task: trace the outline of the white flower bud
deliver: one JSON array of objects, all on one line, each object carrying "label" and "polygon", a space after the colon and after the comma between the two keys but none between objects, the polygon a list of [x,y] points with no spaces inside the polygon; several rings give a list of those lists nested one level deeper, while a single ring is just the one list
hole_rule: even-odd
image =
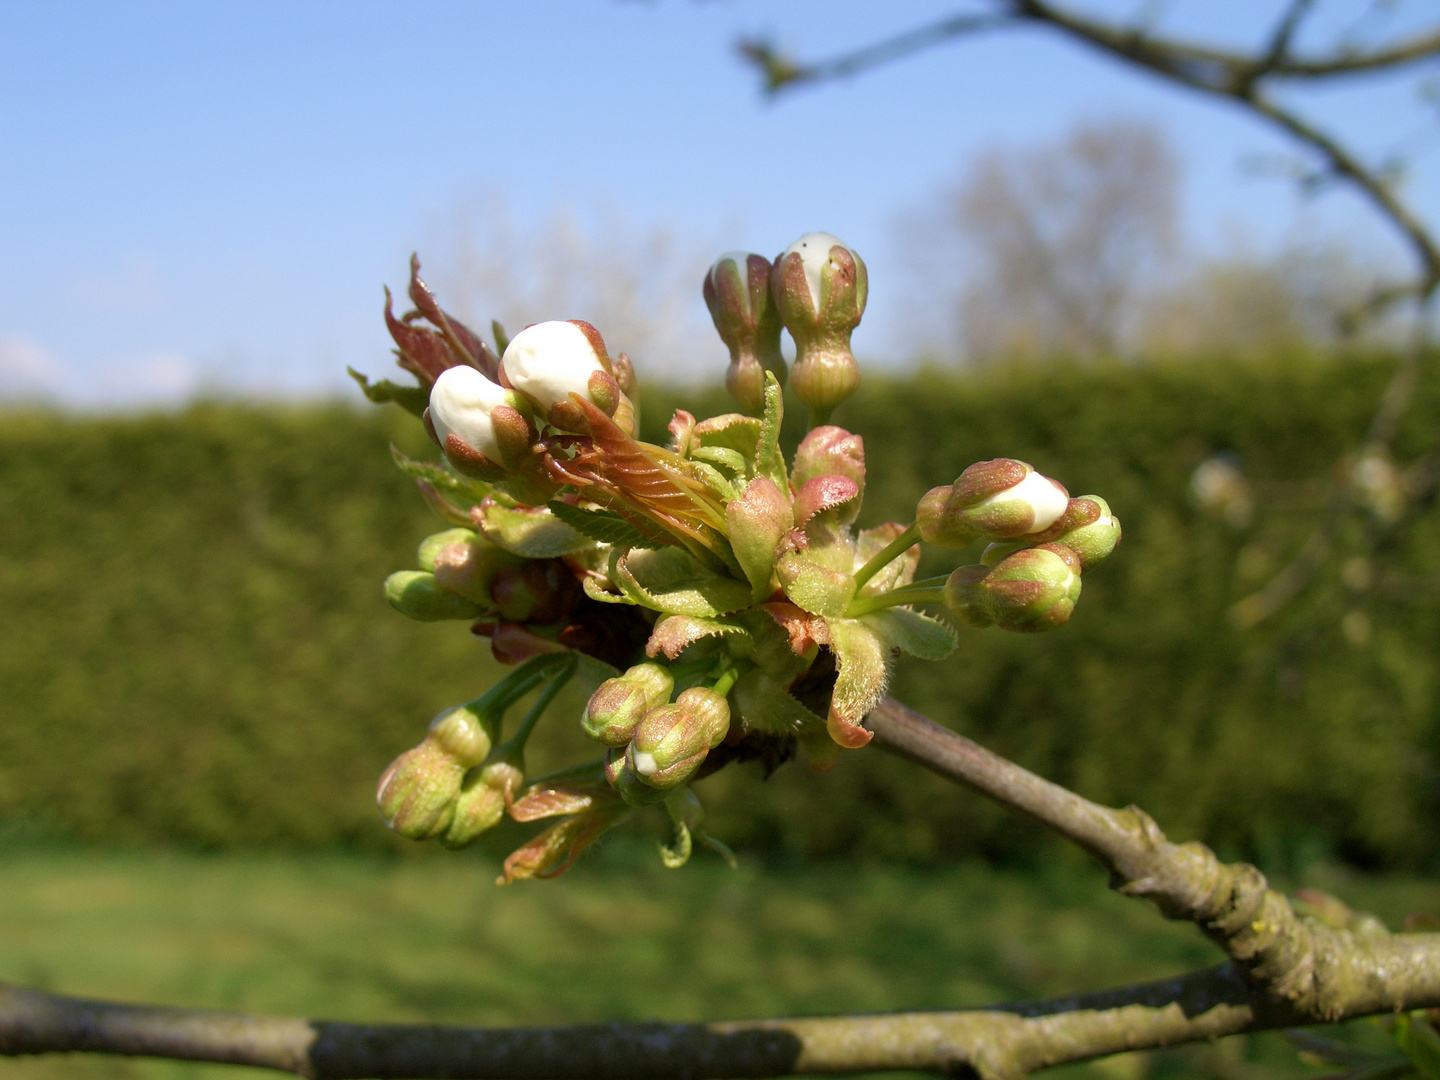
[{"label": "white flower bud", "polygon": [[596,372],[605,372],[606,368],[591,338],[573,321],[547,321],[529,326],[515,336],[505,350],[502,361],[505,374],[511,386],[534,402],[542,415],[548,415],[555,404],[568,404],[570,392],[590,399],[590,379]]},{"label": "white flower bud", "polygon": [[497,406],[507,404],[506,391],[477,370],[467,366],[456,366],[444,370],[436,380],[430,394],[430,415],[439,443],[443,446],[448,435],[454,434],[472,448],[493,461],[500,461],[500,453],[494,426],[490,418],[490,411]]},{"label": "white flower bud", "polygon": [[830,260],[830,252],[833,246],[846,246],[840,239],[831,234],[819,232],[804,235],[787,249],[781,256],[782,260],[792,253],[800,253],[814,309],[818,311],[820,304],[820,290],[822,270]]},{"label": "white flower bud", "polygon": [[1027,533],[1038,533],[1047,529],[1065,513],[1069,502],[1069,496],[1051,480],[1038,472],[1030,471],[1020,482],[985,499],[976,505],[975,509],[989,505],[1014,501],[1027,503],[1034,515],[1033,522]]}]

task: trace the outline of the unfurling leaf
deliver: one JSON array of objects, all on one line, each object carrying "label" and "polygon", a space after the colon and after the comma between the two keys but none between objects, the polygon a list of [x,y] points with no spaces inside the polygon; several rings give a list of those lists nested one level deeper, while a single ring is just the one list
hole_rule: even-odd
[{"label": "unfurling leaf", "polygon": [[509,552],[527,558],[553,558],[572,553],[588,546],[592,541],[557,517],[546,507],[506,507],[492,498],[487,498],[471,512],[476,527],[489,541]]},{"label": "unfurling leaf", "polygon": [[710,571],[683,549],[671,547],[656,549],[633,549],[626,553],[616,553],[612,558],[610,577],[621,590],[639,605],[671,614],[712,617],[739,610],[751,602],[751,589],[747,583]]},{"label": "unfurling leaf", "polygon": [[860,617],[860,621],[879,633],[888,645],[925,660],[934,661],[942,660],[954,650],[956,643],[954,635],[947,625],[932,617],[903,607],[892,607]]},{"label": "unfurling leaf", "polygon": [[366,376],[352,368],[347,368],[347,372],[357,383],[368,400],[378,404],[390,402],[395,403],[418,417],[422,415],[428,404],[429,393],[426,388],[400,384],[384,379],[372,383]]},{"label": "unfurling leaf", "polygon": [[612,545],[619,548],[656,546],[655,541],[618,515],[610,511],[584,509],[558,500],[548,503],[548,507],[555,516],[578,532],[598,542]]}]

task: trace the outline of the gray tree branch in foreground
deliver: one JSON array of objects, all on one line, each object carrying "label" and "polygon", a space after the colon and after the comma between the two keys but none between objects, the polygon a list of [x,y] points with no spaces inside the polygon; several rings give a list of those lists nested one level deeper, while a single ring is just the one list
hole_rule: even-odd
[{"label": "gray tree branch in foreground", "polygon": [[771,1077],[805,1073],[836,1075],[903,1069],[1007,1080],[1050,1066],[1247,1032],[1325,1023],[1381,1013],[1440,1006],[1440,934],[1389,934],[1376,929],[1337,929],[1297,914],[1251,865],[1223,863],[1200,843],[1173,844],[1139,808],[1116,810],[1097,805],[1010,762],[888,698],[866,720],[875,744],[1036,820],[1087,850],[1109,871],[1113,888],[1152,901],[1168,918],[1192,921],[1229,956],[1227,963],[1176,978],[1065,998],[969,1010],[871,1014],[715,1023],[639,1023],[496,1029],[418,1025],[365,1025],[101,1002],[0,986],[0,1055],[78,1052],[150,1056],[266,1067],[311,1077],[638,1078]]},{"label": "gray tree branch in foreground", "polygon": [[[1387,454],[1430,352],[1429,323],[1440,282],[1440,241],[1426,221],[1399,197],[1386,165],[1373,166],[1335,137],[1281,101],[1271,92],[1274,85],[1323,82],[1365,74],[1385,73],[1440,57],[1440,28],[1431,28],[1384,46],[1366,49],[1337,48],[1325,55],[1297,56],[1291,51],[1295,36],[1313,6],[1313,0],[1289,0],[1266,42],[1251,53],[1217,48],[1156,34],[1144,23],[1116,24],[1077,13],[1046,0],[989,0],[988,11],[948,17],[830,59],[805,64],[784,55],[764,38],[742,40],[739,51],[762,71],[769,93],[847,77],[945,43],[994,29],[1035,26],[1053,29],[1105,55],[1201,93],[1226,100],[1281,131],[1314,154],[1321,165],[1303,178],[1309,188],[1334,180],[1350,185],[1399,233],[1417,261],[1412,279],[1387,284],[1339,321],[1349,329],[1408,300],[1417,304],[1417,329],[1379,403],[1357,457]],[[1236,603],[1230,614],[1238,627],[1250,628],[1277,613],[1303,590],[1331,552],[1338,526],[1357,500],[1348,480],[1336,486],[1326,509],[1294,559],[1266,585]]]}]

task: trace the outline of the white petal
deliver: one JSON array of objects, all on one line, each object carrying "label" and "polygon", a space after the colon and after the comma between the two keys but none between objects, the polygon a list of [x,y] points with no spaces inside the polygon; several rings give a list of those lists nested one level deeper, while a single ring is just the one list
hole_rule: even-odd
[{"label": "white petal", "polygon": [[495,407],[506,403],[505,390],[477,370],[467,366],[456,366],[445,370],[435,382],[430,395],[430,415],[441,444],[452,432],[474,449],[494,461],[499,462],[499,449],[489,412]]},{"label": "white petal", "polygon": [[659,771],[657,763],[652,753],[637,750],[632,752],[632,759],[635,770],[639,775],[646,777],[652,776]]},{"label": "white petal", "polygon": [[571,322],[550,320],[527,327],[511,340],[501,360],[510,385],[536,403],[544,415],[557,403],[568,401],[571,391],[588,398],[588,381],[593,372],[605,370],[587,335]]},{"label": "white petal", "polygon": [[1050,479],[1035,471],[1031,471],[1017,484],[985,499],[978,505],[985,505],[1019,499],[1028,503],[1034,515],[1034,522],[1029,532],[1036,533],[1045,530],[1063,515],[1068,505],[1068,498]]},{"label": "white petal", "polygon": [[815,232],[802,237],[784,251],[783,258],[797,251],[802,257],[802,261],[814,308],[818,313],[820,302],[820,290],[821,272],[830,259],[831,248],[835,246],[847,247],[836,237],[828,233]]}]

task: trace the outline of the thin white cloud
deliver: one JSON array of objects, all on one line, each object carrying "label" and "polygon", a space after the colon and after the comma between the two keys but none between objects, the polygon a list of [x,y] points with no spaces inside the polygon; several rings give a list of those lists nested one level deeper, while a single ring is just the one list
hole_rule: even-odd
[{"label": "thin white cloud", "polygon": [[0,335],[0,399],[48,399],[63,396],[66,381],[64,364],[59,358],[45,348],[34,338],[24,334]]}]

